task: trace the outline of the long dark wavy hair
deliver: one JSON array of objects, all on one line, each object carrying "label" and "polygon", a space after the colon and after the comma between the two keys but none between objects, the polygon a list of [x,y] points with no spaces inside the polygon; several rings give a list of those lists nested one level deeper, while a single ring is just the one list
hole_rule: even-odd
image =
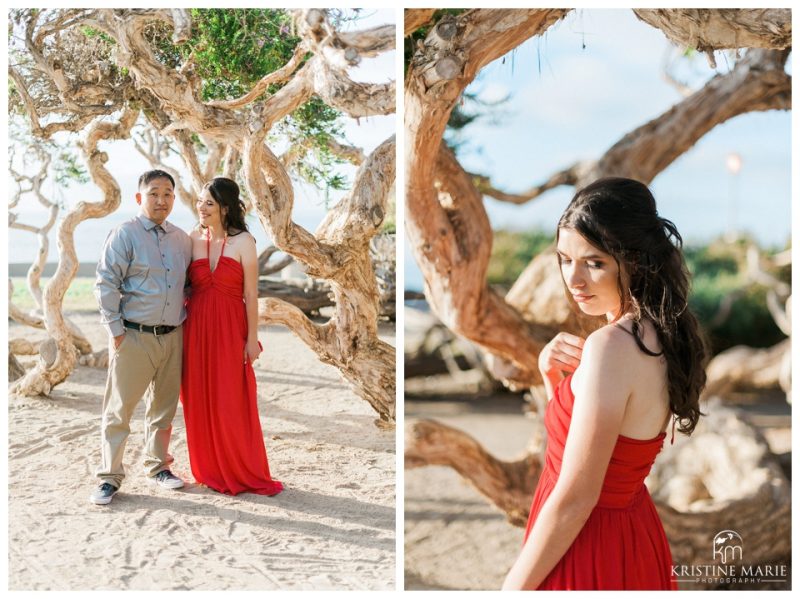
[{"label": "long dark wavy hair", "polygon": [[227,233],[232,236],[248,230],[245,220],[246,207],[244,203],[240,198],[240,190],[238,184],[234,181],[228,178],[222,177],[216,177],[206,184],[203,189],[207,189],[214,200],[219,204],[221,212],[226,211],[222,219],[222,224]]},{"label": "long dark wavy hair", "polygon": [[[706,381],[705,370],[707,351],[697,320],[688,307],[690,277],[682,252],[682,238],[672,222],[658,215],[654,197],[646,185],[633,179],[611,177],[597,180],[577,192],[559,220],[558,229],[574,229],[592,245],[613,257],[619,267],[618,286],[622,303],[618,318],[627,313],[632,315],[632,333],[639,349],[649,355],[663,355],[667,363],[667,373],[671,412],[679,423],[679,430],[687,435],[692,433],[702,413],[699,408],[699,397]],[[662,350],[658,354],[647,348],[643,342],[641,320],[648,318],[655,326]]]}]

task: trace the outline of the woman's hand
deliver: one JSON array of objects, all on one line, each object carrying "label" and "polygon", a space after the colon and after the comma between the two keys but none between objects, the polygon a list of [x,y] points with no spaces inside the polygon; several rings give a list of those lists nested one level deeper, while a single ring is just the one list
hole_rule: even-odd
[{"label": "woman's hand", "polygon": [[542,350],[539,355],[538,366],[543,377],[552,381],[561,378],[561,374],[574,372],[580,364],[582,354],[582,350],[585,340],[578,336],[567,333],[561,332],[552,339]]},{"label": "woman's hand", "polygon": [[251,364],[256,360],[257,360],[262,350],[260,343],[256,340],[248,340],[245,347],[244,355],[244,359],[245,363],[249,360]]}]

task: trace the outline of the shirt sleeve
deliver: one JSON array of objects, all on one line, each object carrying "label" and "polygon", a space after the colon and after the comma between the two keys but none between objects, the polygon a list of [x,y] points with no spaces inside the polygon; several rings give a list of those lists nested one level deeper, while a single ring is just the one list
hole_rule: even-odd
[{"label": "shirt sleeve", "polygon": [[125,332],[120,309],[122,284],[127,273],[130,262],[130,254],[120,229],[116,229],[110,233],[105,242],[96,272],[95,295],[98,301],[101,317],[101,322],[111,336],[119,336]]}]

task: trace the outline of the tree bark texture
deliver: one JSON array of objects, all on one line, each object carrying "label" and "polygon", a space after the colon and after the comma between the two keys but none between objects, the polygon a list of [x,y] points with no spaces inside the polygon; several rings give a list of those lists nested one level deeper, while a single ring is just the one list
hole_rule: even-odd
[{"label": "tree bark texture", "polygon": [[442,146],[442,137],[449,116],[464,89],[483,66],[505,54],[528,38],[543,32],[569,12],[564,10],[470,10],[458,16],[440,20],[431,30],[409,65],[405,90],[406,164],[406,225],[412,251],[424,275],[426,297],[437,315],[448,327],[535,377],[535,358],[547,340],[545,331],[528,323],[486,284],[486,273],[491,247],[491,229],[481,198],[470,177],[460,166],[450,151]]},{"label": "tree bark texture", "polygon": [[662,31],[668,39],[679,46],[693,48],[700,52],[711,52],[715,50],[747,48],[784,49],[792,46],[792,35],[791,9],[633,9],[634,14],[642,21]]}]

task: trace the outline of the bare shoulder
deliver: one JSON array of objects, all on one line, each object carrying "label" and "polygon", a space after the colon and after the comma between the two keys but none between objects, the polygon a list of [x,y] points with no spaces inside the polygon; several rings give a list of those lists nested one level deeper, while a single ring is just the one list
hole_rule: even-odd
[{"label": "bare shoulder", "polygon": [[246,243],[249,241],[255,242],[254,237],[246,230],[240,231],[235,229],[231,229],[227,234],[227,244],[239,244]]},{"label": "bare shoulder", "polygon": [[574,376],[573,391],[588,394],[590,390],[599,392],[598,396],[603,397],[606,402],[614,396],[625,402],[632,391],[637,361],[635,342],[629,333],[614,325],[606,325],[589,335],[583,347],[581,363]]},{"label": "bare shoulder", "polygon": [[250,248],[255,248],[256,244],[255,237],[247,231],[242,231],[228,236],[227,244],[231,247],[236,248],[239,252],[244,251]]},{"label": "bare shoulder", "polygon": [[630,334],[621,328],[610,323],[591,333],[586,339],[583,349],[582,361],[587,358],[606,365],[628,364],[636,349],[635,342]]},{"label": "bare shoulder", "polygon": [[190,230],[188,234],[189,236],[193,241],[202,239],[203,233],[199,226],[196,226]]}]

